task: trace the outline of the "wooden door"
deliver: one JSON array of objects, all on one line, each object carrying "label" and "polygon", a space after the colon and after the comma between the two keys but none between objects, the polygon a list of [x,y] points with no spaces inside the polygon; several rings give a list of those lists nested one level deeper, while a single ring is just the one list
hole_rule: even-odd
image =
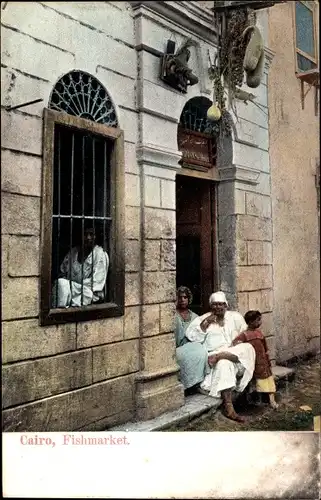
[{"label": "wooden door", "polygon": [[208,301],[210,294],[214,291],[215,283],[215,195],[214,181],[204,180],[188,176],[177,175],[176,181],[176,286],[186,286],[190,288],[193,294],[192,310],[198,314],[202,314],[208,311]]}]

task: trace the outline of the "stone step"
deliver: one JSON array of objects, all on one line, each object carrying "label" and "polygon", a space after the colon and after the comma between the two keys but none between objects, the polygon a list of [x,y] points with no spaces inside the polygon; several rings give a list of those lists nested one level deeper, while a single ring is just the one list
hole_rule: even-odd
[{"label": "stone step", "polygon": [[[185,405],[178,409],[163,414],[151,420],[136,422],[131,422],[110,428],[107,430],[114,432],[150,432],[163,430],[177,424],[183,424],[211,410],[216,410],[221,404],[222,400],[218,398],[214,398],[200,394],[185,397]],[[294,369],[280,366],[274,366],[272,370],[275,377],[276,381],[289,378],[294,375]]]},{"label": "stone step", "polygon": [[131,422],[118,426],[107,429],[113,432],[119,431],[126,432],[144,432],[159,431],[167,428],[175,424],[180,424],[185,423],[194,418],[212,409],[215,409],[219,407],[221,403],[221,399],[215,398],[200,394],[196,394],[185,397],[185,405],[176,410],[164,413],[161,415],[153,419],[141,422]]},{"label": "stone step", "polygon": [[272,367],[272,371],[276,381],[281,380],[287,379],[291,379],[294,377],[295,373],[295,372],[294,368],[290,368],[276,365],[277,366]]}]

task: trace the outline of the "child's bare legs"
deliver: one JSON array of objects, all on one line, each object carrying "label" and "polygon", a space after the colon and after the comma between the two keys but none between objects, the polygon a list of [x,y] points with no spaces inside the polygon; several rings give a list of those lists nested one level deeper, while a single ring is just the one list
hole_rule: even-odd
[{"label": "child's bare legs", "polygon": [[261,406],[262,404],[262,393],[258,392],[257,393],[257,397],[258,397],[257,401],[254,402],[255,406]]},{"label": "child's bare legs", "polygon": [[277,409],[279,405],[276,403],[275,399],[275,395],[274,393],[270,393],[269,395],[269,399],[270,405],[273,409]]}]

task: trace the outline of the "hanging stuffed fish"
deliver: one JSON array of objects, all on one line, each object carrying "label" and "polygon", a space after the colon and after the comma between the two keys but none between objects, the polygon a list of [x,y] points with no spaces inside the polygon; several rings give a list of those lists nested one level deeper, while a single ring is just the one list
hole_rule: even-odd
[{"label": "hanging stuffed fish", "polygon": [[261,82],[263,75],[265,54],[264,56],[264,41],[259,29],[255,26],[248,26],[244,31],[242,35],[243,40],[248,34],[248,33],[252,32],[251,37],[247,45],[245,54],[243,62],[243,66],[246,73],[246,84],[251,88],[255,88],[259,86]]}]

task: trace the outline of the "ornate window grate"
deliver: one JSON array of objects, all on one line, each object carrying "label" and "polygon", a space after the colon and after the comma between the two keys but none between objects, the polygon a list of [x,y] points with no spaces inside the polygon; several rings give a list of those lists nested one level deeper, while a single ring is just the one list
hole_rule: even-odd
[{"label": "ornate window grate", "polygon": [[180,125],[186,130],[188,130],[201,133],[215,136],[215,137],[219,135],[219,124],[216,122],[209,122],[207,119],[207,112],[209,108],[212,104],[207,98],[199,97],[195,97],[188,101],[184,107],[180,119]]},{"label": "ornate window grate", "polygon": [[83,118],[112,127],[118,127],[118,123],[114,106],[107,92],[100,82],[94,77],[87,73],[80,71],[72,71],[63,76],[56,84],[52,92],[49,105],[49,108]]}]

